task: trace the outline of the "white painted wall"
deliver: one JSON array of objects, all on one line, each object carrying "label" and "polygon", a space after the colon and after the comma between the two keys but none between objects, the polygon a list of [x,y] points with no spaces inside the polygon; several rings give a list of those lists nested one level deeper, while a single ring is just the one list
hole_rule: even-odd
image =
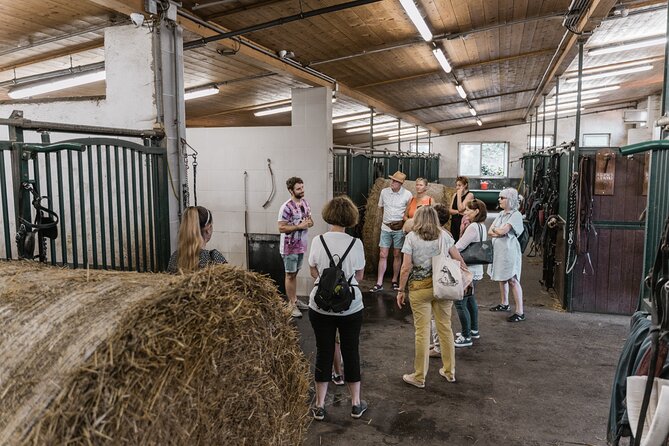
[{"label": "white painted wall", "polygon": [[[25,101],[13,104],[0,104],[0,117],[8,118],[14,109],[22,110],[26,119],[61,123],[134,129],[152,129],[156,119],[155,82],[152,66],[153,60],[152,37],[147,28],[137,28],[132,25],[105,28],[105,68],[107,73],[106,80],[106,99],[96,101],[86,100],[44,102],[36,101]],[[0,139],[7,139],[7,127],[0,127]],[[59,136],[55,134],[53,140]]]},{"label": "white painted wall", "polygon": [[[232,264],[246,267],[246,240],[244,236],[244,171],[248,172],[248,191],[249,233],[278,234],[277,216],[281,204],[290,198],[284,182],[290,177],[299,176],[305,181],[305,196],[311,205],[315,225],[309,231],[309,240],[327,230],[327,226],[319,214],[325,202],[332,196],[332,169],[330,151],[332,146],[331,103],[331,90],[327,88],[309,88],[305,89],[294,89],[292,93],[292,125],[288,127],[217,128],[187,128],[187,140],[198,152],[198,204],[211,209],[214,220],[214,233],[208,247],[220,250]],[[298,295],[305,295],[310,291],[313,284],[306,261],[298,276]],[[262,207],[273,189],[267,163],[270,158],[275,180],[276,194],[267,210]]]},{"label": "white painted wall", "polygon": [[[509,178],[520,178],[523,174],[522,166],[518,160],[527,150],[528,137],[530,133],[530,124],[524,124],[500,128],[483,130],[453,135],[432,137],[432,152],[441,154],[439,178],[454,178],[458,176],[458,143],[463,142],[484,142],[505,141],[510,143],[509,168]],[[622,146],[627,144],[627,132],[632,126],[623,123],[623,109],[599,113],[583,115],[581,125],[581,133],[611,133],[611,146]],[[556,140],[558,143],[575,140],[575,116],[558,119],[558,132]],[[552,135],[554,126],[553,120],[546,120],[546,135]],[[386,148],[392,151],[397,150],[397,143],[374,147],[379,149]],[[409,149],[410,140],[402,143],[401,149],[405,151]],[[542,122],[540,121],[538,127],[541,135]],[[534,125],[531,131],[534,135]]]}]

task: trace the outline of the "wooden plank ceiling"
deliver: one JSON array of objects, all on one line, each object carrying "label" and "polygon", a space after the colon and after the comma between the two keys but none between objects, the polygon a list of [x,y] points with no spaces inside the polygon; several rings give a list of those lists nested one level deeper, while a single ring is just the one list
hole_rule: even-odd
[{"label": "wooden plank ceiling", "polygon": [[[329,85],[328,77],[336,80],[337,100],[332,113],[336,116],[365,111],[371,105],[381,114],[374,119],[379,122],[402,120],[401,128],[419,126],[441,135],[479,129],[468,105],[455,90],[455,81],[461,84],[485,129],[524,121],[554,85],[554,76],[575,70],[576,38],[562,24],[572,0],[415,0],[435,38],[431,44],[423,41],[398,0],[382,0],[281,24],[279,19],[351,2],[347,0],[183,0],[179,17],[186,43],[227,31],[236,31],[271,22],[275,24],[242,35],[246,46],[228,38],[184,51],[185,89],[214,84],[219,85],[220,94],[187,101],[187,122],[189,126],[258,126],[290,124],[290,112],[257,118],[253,112],[271,105],[286,105],[290,102],[291,89],[316,85]],[[0,4],[0,101],[11,101],[7,95],[12,80],[103,61],[103,27],[128,23],[128,13],[142,10],[143,0],[25,0]],[[666,26],[666,0],[589,0],[577,23],[578,31],[597,29],[585,47],[610,44],[623,31],[638,30],[639,38],[655,27],[662,35]],[[655,93],[662,87],[663,46],[645,48],[641,54],[654,60],[653,69],[643,75],[627,75],[615,81],[624,87],[601,98],[599,104],[611,106]],[[334,143],[367,145],[370,132],[346,133],[344,127],[368,125],[369,118],[334,126]],[[38,96],[37,99],[104,95],[104,82]],[[617,63],[630,55],[614,54],[586,58],[586,67]],[[454,70],[450,74],[443,71],[432,53],[432,47],[442,48]],[[295,54],[288,62],[277,57],[281,49]],[[306,71],[302,67],[325,74],[325,79]],[[207,21],[214,30],[197,25]],[[606,78],[591,85],[606,85]]]}]

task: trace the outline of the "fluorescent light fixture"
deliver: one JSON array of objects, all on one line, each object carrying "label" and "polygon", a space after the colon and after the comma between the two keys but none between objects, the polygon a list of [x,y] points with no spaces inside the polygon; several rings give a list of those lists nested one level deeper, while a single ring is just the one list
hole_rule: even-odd
[{"label": "fluorescent light fixture", "polygon": [[[558,106],[561,107],[571,108],[576,107],[577,103],[577,101],[573,101],[571,100],[567,102],[558,102]],[[598,98],[591,98],[589,99],[581,100],[581,105],[585,105],[595,103],[600,101],[600,99]],[[555,105],[554,100],[551,104],[547,103],[545,108],[548,110],[551,109],[555,108]]]},{"label": "fluorescent light fixture", "polygon": [[[653,65],[649,64],[644,65],[636,66],[609,71],[605,71],[597,73],[584,75],[582,78],[582,81],[586,81],[596,79],[634,73],[646,71],[653,69]],[[567,83],[574,83],[578,81],[578,77],[573,77],[566,80]]]},{"label": "fluorescent light fixture", "polygon": [[[398,134],[398,130],[396,128],[395,130],[391,130],[379,132],[373,134],[374,137],[389,136],[396,135]],[[400,135],[416,133],[416,128],[412,126],[413,127],[405,127],[399,130]],[[426,131],[424,130],[420,130],[420,129],[417,131]]]},{"label": "fluorescent light fixture", "polygon": [[419,131],[421,132],[411,134],[407,134],[398,136],[397,135],[391,136],[388,137],[389,140],[395,140],[395,141],[399,139],[402,140],[413,139],[417,137],[423,137],[428,135],[428,131]]},{"label": "fluorescent light fixture", "polygon": [[[262,110],[254,113],[254,116],[258,117],[287,112],[292,110],[292,105],[286,105],[288,106],[284,106]],[[332,98],[332,103],[336,102],[336,98]]]},{"label": "fluorescent light fixture", "polygon": [[287,112],[292,110],[292,105],[289,105],[285,106],[274,108],[259,111],[254,113],[254,116],[258,117]]},{"label": "fluorescent light fixture", "polygon": [[[589,89],[583,89],[581,92],[582,96],[587,95],[604,92],[617,90],[621,88],[620,85],[613,85],[611,86],[598,87]],[[571,91],[569,92],[565,92],[558,95],[561,99],[572,96],[577,96],[578,91]]]},{"label": "fluorescent light fixture", "polygon": [[[386,128],[397,127],[397,121],[386,121],[386,122],[375,124],[373,125],[374,130],[377,130]],[[355,127],[346,129],[346,133],[355,133],[366,132],[373,128],[368,124],[367,126]]]},{"label": "fluorescent light fixture", "polygon": [[482,126],[482,122],[480,118],[478,118],[477,117],[476,122],[478,126]]},{"label": "fluorescent light fixture", "polygon": [[469,107],[469,111],[472,116],[476,116],[477,114],[476,110],[472,107]]},{"label": "fluorescent light fixture", "polygon": [[413,1],[414,0],[399,0],[404,9],[407,14],[417,29],[424,40],[428,42],[432,40],[432,34],[425,21],[421,15]]},{"label": "fluorescent light fixture", "polygon": [[[332,123],[335,124],[364,119],[370,119],[370,111],[348,115],[343,115],[332,118]],[[374,112],[374,116],[378,115],[378,113]]]},{"label": "fluorescent light fixture", "polygon": [[13,99],[20,99],[60,90],[99,81],[106,79],[106,71],[104,69],[68,75],[44,81],[37,82],[16,87],[8,92],[9,97]]},{"label": "fluorescent light fixture", "polygon": [[631,41],[614,43],[604,46],[589,49],[587,53],[590,56],[594,56],[635,49],[647,47],[656,45],[665,44],[668,39],[664,36],[659,36],[657,35]]},{"label": "fluorescent light fixture", "polygon": [[467,95],[464,89],[461,85],[457,84],[456,87],[455,87],[459,95],[462,99],[464,99],[468,96]]},{"label": "fluorescent light fixture", "polygon": [[[558,115],[565,114],[575,113],[577,109],[575,108],[571,108],[569,109],[559,110],[557,113]],[[555,111],[546,113],[547,118],[549,115],[551,116],[555,115]],[[543,113],[539,113],[538,115],[538,119],[542,119],[543,117]],[[582,111],[586,110],[582,106],[581,111]]]},{"label": "fluorescent light fixture", "polygon": [[203,97],[214,95],[219,93],[218,87],[212,86],[200,88],[189,90],[184,93],[184,100],[188,100]]},{"label": "fluorescent light fixture", "polygon": [[446,73],[450,73],[452,70],[452,68],[443,52],[440,48],[436,48],[432,51],[435,57],[438,61],[443,69]]}]

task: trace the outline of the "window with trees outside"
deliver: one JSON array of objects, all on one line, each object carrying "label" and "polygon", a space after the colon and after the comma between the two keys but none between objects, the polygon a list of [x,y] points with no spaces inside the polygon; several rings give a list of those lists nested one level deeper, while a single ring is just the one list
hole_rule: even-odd
[{"label": "window with trees outside", "polygon": [[459,159],[458,171],[460,176],[487,178],[500,178],[507,177],[509,142],[464,142],[459,144]]}]

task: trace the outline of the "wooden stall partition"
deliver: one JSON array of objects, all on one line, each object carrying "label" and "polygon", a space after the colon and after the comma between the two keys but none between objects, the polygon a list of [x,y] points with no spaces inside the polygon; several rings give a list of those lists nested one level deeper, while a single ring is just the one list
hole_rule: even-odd
[{"label": "wooden stall partition", "polygon": [[[574,282],[572,304],[572,310],[577,311],[618,314],[632,314],[637,308],[639,284],[642,279],[644,239],[643,223],[640,219],[647,201],[643,195],[644,161],[643,154],[632,157],[617,156],[615,160],[615,176],[612,195],[593,195],[592,230],[588,231],[582,227],[580,237],[580,254],[573,271]],[[594,154],[591,161],[594,163]]]}]

